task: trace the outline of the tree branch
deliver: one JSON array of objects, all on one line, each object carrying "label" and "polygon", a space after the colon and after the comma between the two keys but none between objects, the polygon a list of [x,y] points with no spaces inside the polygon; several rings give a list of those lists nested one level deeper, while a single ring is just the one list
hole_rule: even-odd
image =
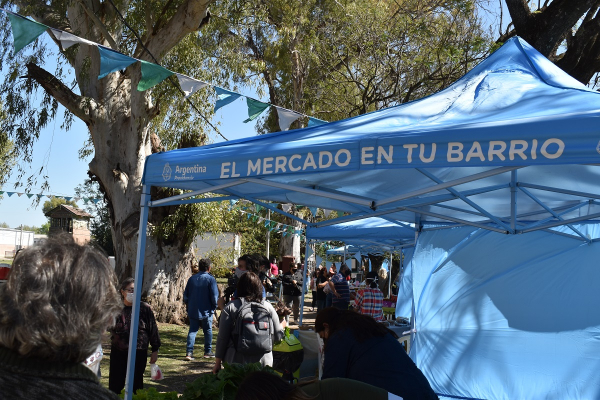
[{"label": "tree branch", "polygon": [[93,99],[77,95],[74,93],[56,77],[34,63],[27,63],[26,66],[28,72],[25,77],[35,80],[46,92],[56,99],[59,103],[89,126],[94,123],[93,111],[99,107]]},{"label": "tree branch", "polygon": [[[148,38],[147,47],[150,52],[159,60],[172,48],[190,33],[198,30],[203,19],[207,16],[208,10],[208,5],[214,0],[186,0],[178,9],[176,13],[169,19],[164,26],[160,28]],[[140,57],[148,61],[153,61],[149,55],[145,53],[141,53]]]},{"label": "tree branch", "polygon": [[94,12],[87,7],[83,0],[78,0],[78,2],[86,14],[100,31],[109,44],[112,49],[119,52],[119,47],[114,39],[107,29],[103,22],[96,16]]}]

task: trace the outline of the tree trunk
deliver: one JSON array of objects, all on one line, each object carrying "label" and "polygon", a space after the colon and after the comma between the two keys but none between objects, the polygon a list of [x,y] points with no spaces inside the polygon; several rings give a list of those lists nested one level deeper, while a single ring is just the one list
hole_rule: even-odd
[{"label": "tree trunk", "polygon": [[[279,246],[280,256],[293,256],[296,263],[301,262],[300,236],[295,234],[291,235],[286,235],[281,237]],[[294,220],[286,224],[293,226],[295,230],[299,230],[302,228],[302,224],[299,222]]]}]

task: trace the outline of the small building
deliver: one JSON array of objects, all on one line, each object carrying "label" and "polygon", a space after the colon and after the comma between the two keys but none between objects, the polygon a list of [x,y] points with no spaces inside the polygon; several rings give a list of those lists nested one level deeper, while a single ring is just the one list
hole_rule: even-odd
[{"label": "small building", "polygon": [[49,236],[52,236],[56,234],[66,232],[72,235],[76,243],[85,244],[91,240],[91,233],[89,229],[89,222],[92,217],[89,213],[77,208],[63,204],[49,211],[45,214],[50,220]]},{"label": "small building", "polygon": [[34,244],[34,232],[18,229],[0,228],[0,258],[5,258],[9,259],[13,257],[17,250],[31,246]]}]

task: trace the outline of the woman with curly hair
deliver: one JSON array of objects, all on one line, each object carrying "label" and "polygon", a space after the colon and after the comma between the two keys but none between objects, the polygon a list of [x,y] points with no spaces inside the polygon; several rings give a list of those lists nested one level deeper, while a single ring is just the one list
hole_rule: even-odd
[{"label": "woman with curly hair", "polygon": [[100,386],[97,376],[81,362],[95,352],[104,332],[118,313],[120,301],[116,288],[116,277],[106,257],[90,246],[79,246],[69,235],[62,235],[56,238],[51,238],[42,244],[22,250],[15,258],[7,281],[0,289],[0,398],[13,399],[119,399],[115,394]]},{"label": "woman with curly hair", "polygon": [[338,377],[356,380],[381,388],[406,400],[425,400],[437,398],[424,375],[407,355],[403,347],[397,340],[397,335],[371,317],[354,312],[331,307],[323,310],[318,314],[315,323],[315,330],[325,342],[324,353],[324,361],[322,379]]}]

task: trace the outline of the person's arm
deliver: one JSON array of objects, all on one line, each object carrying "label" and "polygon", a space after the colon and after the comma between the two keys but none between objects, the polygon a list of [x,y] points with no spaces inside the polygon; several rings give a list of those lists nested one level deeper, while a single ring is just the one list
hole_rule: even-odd
[{"label": "person's arm", "polygon": [[216,309],[219,296],[219,292],[217,284],[216,279],[212,278],[210,287],[211,289],[210,298],[212,306],[213,313]]},{"label": "person's arm", "polygon": [[225,307],[221,313],[215,353],[215,364],[213,368],[213,373],[217,373],[221,368],[222,359],[224,358],[231,339],[233,324],[233,319],[238,308],[234,306],[234,302],[232,302],[226,307]]},{"label": "person's arm", "polygon": [[184,290],[183,299],[184,304],[188,305],[189,295],[189,291],[190,281],[189,279]]},{"label": "person's arm", "polygon": [[147,321],[149,333],[149,342],[151,346],[151,350],[150,363],[153,364],[157,362],[158,356],[158,351],[161,345],[160,337],[155,317],[151,308],[148,305],[148,312]]},{"label": "person's arm", "polygon": [[355,344],[355,341],[350,331],[344,330],[346,331],[336,332],[333,336],[329,338],[325,347],[323,371],[321,379],[323,380],[329,378],[339,377],[343,378],[346,377],[349,366],[349,358]]},{"label": "person's arm", "polygon": [[333,279],[329,281],[329,285],[334,296],[336,296],[338,298],[342,297],[341,296],[337,291],[334,284]]},{"label": "person's arm", "polygon": [[273,344],[277,343],[283,339],[284,335],[284,330],[286,326],[285,320],[280,323],[279,318],[275,310],[271,304],[267,302],[264,302],[265,306],[269,309],[273,323],[274,332],[273,333]]}]

